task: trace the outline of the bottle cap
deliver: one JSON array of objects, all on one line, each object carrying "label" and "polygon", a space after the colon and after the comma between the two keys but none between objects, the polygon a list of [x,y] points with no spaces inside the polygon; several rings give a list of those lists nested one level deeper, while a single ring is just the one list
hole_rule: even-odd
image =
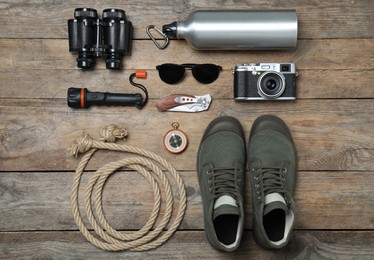
[{"label": "bottle cap", "polygon": [[163,25],[163,33],[167,35],[169,37],[167,38],[173,39],[177,39],[177,22],[175,22],[165,25]]}]

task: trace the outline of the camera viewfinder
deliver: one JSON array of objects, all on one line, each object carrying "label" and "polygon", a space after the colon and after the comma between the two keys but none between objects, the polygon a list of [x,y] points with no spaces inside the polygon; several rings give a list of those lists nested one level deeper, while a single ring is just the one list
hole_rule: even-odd
[{"label": "camera viewfinder", "polygon": [[290,72],[290,65],[287,64],[287,65],[282,64],[281,67],[281,72]]}]

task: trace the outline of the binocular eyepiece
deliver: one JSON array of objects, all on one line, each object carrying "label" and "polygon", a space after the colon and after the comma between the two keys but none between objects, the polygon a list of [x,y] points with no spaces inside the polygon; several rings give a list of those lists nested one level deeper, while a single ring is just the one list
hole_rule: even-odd
[{"label": "binocular eyepiece", "polygon": [[96,9],[89,8],[76,8],[74,14],[74,19],[68,19],[69,49],[70,52],[78,52],[77,65],[80,68],[92,68],[95,62],[95,58],[99,58],[105,55],[106,59],[106,69],[120,69],[122,62],[122,57],[127,54],[131,54],[131,44],[133,29],[132,23],[126,20],[125,11],[120,9],[105,9],[102,14],[102,18],[100,20]]}]

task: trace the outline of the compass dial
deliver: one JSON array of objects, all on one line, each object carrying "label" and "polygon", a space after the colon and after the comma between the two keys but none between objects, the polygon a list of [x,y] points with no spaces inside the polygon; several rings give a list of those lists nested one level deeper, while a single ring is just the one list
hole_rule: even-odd
[{"label": "compass dial", "polygon": [[177,148],[181,147],[182,143],[183,145],[183,140],[181,136],[176,134],[172,134],[172,135],[169,140],[169,145],[173,147],[173,148]]},{"label": "compass dial", "polygon": [[180,153],[185,150],[185,149],[187,146],[187,137],[182,131],[175,129],[174,129],[170,131],[164,136],[164,145],[167,150],[172,153]]}]

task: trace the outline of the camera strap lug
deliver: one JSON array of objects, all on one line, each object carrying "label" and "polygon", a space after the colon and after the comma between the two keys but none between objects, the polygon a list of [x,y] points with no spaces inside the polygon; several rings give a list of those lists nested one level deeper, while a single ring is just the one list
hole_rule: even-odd
[{"label": "camera strap lug", "polygon": [[[159,28],[154,25],[149,25],[146,29],[146,31],[148,35],[155,45],[160,49],[164,49],[168,46],[169,42],[169,39],[167,35],[162,32]],[[164,43],[162,44],[160,44],[152,34],[150,30],[152,29],[155,30],[157,33],[163,37]]]}]

